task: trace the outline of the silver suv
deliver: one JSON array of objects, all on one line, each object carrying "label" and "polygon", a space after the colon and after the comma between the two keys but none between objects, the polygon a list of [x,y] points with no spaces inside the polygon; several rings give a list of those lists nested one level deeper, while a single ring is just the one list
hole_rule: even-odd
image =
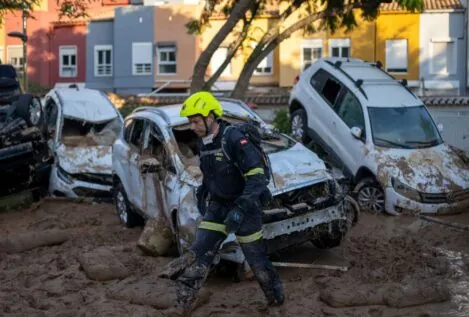
[{"label": "silver suv", "polygon": [[[191,130],[187,119],[179,116],[180,105],[157,107],[145,107],[137,109],[126,118],[123,132],[113,145],[114,192],[117,213],[123,223],[129,227],[142,224],[145,219],[154,219],[170,228],[175,242],[180,253],[188,248],[195,235],[196,229],[201,218],[196,202],[195,190],[201,183],[201,174],[197,152],[198,138]],[[250,120],[256,122],[263,135],[263,145],[271,161],[274,176],[269,186],[274,197],[273,202],[263,212],[264,227],[263,234],[269,253],[284,248],[307,241],[311,241],[319,248],[329,248],[338,246],[356,218],[356,209],[351,209],[344,199],[336,182],[328,171],[323,161],[313,152],[287,136],[270,130],[265,122],[243,102],[230,99],[220,99],[224,109],[224,119],[232,123]],[[220,254],[221,258],[243,264],[244,258],[234,235],[230,234],[222,245]]]},{"label": "silver suv", "polygon": [[468,154],[445,143],[440,134],[443,127],[435,123],[423,102],[407,88],[405,80],[399,81],[384,71],[379,66],[355,59],[333,58],[323,58],[313,64],[303,72],[291,93],[289,103],[293,135],[297,139],[316,146],[318,152],[323,151],[324,159],[342,170],[355,186],[354,190],[361,208],[375,213],[386,212],[393,215],[404,213],[451,213],[461,211],[469,207],[469,158]]}]

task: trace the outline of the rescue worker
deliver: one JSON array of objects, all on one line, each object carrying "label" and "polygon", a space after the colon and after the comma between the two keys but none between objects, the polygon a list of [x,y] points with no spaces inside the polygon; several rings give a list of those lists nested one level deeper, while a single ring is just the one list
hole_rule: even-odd
[{"label": "rescue worker", "polygon": [[[221,119],[223,112],[220,102],[209,92],[198,92],[186,99],[180,112],[181,117],[188,117],[192,129],[201,139],[199,149],[200,165],[204,181],[197,191],[198,207],[204,217],[197,230],[195,239],[188,252],[168,264],[159,276],[173,278],[177,275],[177,303],[173,310],[185,315],[193,309],[199,291],[206,279],[211,265],[221,244],[230,233],[235,233],[248,263],[265,295],[269,305],[277,304],[281,305],[284,301],[283,287],[278,275],[266,254],[262,236],[262,219],[261,208],[266,196],[270,199],[271,197],[260,154],[240,130]],[[226,150],[233,162],[226,158],[221,147],[222,137],[225,141]],[[210,197],[207,211],[202,207],[206,197]]]}]

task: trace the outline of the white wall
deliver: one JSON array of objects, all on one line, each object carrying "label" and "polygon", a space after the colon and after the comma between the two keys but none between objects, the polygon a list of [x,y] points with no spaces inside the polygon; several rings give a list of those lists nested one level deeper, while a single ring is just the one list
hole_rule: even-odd
[{"label": "white wall", "polygon": [[[464,62],[463,51],[463,46],[464,12],[441,12],[427,13],[420,14],[420,78],[425,78],[425,88],[439,88],[443,89],[454,88],[458,88],[460,75],[463,70],[460,66]],[[435,52],[443,46],[451,46],[454,52],[448,60],[447,55]],[[443,67],[439,67],[437,61],[441,62],[450,61],[452,65],[447,72],[443,72],[435,73]]]}]

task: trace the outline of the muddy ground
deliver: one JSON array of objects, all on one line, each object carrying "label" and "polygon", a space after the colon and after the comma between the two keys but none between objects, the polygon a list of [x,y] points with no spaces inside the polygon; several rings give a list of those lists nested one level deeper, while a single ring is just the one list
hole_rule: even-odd
[{"label": "muddy ground", "polygon": [[[360,316],[368,317],[427,316],[469,316],[468,284],[469,258],[469,232],[410,218],[397,218],[382,216],[362,215],[359,223],[341,247],[328,251],[320,251],[307,244],[281,255],[282,260],[301,262],[314,261],[319,264],[350,265],[347,272],[299,268],[278,268],[286,290],[285,306],[265,309],[263,296],[255,281],[234,282],[229,276],[217,274],[210,277],[206,287],[212,294],[208,302],[194,311],[192,316]],[[120,225],[112,205],[62,202],[45,202],[38,209],[0,212],[0,316],[61,316],[164,316],[164,310],[155,309],[164,298],[167,284],[156,277],[160,268],[169,261],[170,257],[155,258],[143,255],[136,245],[142,228],[127,229]],[[430,294],[422,300],[410,303],[401,296],[417,283],[426,283],[426,292],[443,288],[450,293]],[[450,218],[469,223],[467,214]],[[348,305],[361,305],[346,307],[339,300],[348,297]],[[26,241],[33,233],[36,244]],[[398,308],[418,303],[413,307]],[[402,290],[398,285],[408,285]],[[40,244],[54,244],[45,247]]]}]

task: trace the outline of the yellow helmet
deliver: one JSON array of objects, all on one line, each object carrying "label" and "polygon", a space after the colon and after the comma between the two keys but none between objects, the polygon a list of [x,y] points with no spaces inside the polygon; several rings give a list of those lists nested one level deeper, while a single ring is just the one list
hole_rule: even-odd
[{"label": "yellow helmet", "polygon": [[209,92],[202,91],[193,94],[185,100],[181,109],[180,114],[181,117],[188,117],[196,115],[200,115],[206,118],[212,110],[216,116],[221,117],[223,113],[223,109],[219,101]]}]

